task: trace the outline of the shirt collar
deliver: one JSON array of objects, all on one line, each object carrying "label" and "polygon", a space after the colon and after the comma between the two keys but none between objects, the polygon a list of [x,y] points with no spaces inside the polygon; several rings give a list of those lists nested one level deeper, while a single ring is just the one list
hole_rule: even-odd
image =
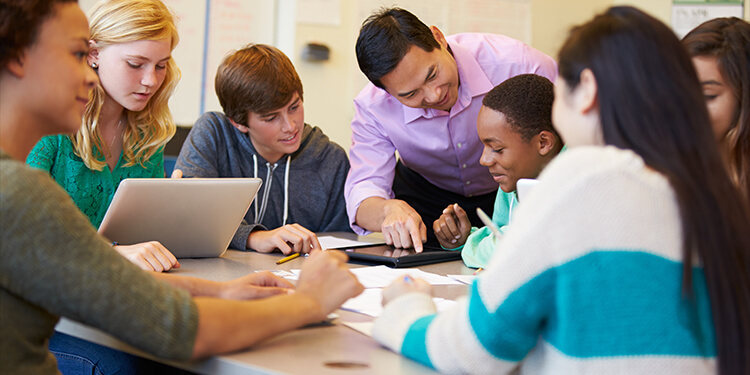
[{"label": "shirt collar", "polygon": [[[450,115],[457,114],[470,105],[473,98],[479,96],[483,95],[490,91],[494,86],[484,72],[482,68],[476,60],[471,51],[457,43],[452,43],[448,41],[449,46],[457,65],[460,82],[457,101],[451,109]],[[406,125],[422,117],[428,118],[428,119],[439,116],[445,116],[447,112],[435,109],[415,108],[404,106],[404,121]]]}]

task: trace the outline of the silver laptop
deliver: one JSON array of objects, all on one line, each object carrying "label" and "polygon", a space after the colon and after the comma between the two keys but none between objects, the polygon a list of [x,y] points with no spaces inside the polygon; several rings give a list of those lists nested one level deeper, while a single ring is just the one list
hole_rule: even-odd
[{"label": "silver laptop", "polygon": [[517,195],[519,203],[525,199],[537,184],[539,180],[533,179],[519,179],[516,185],[517,191]]},{"label": "silver laptop", "polygon": [[159,241],[178,258],[195,257],[217,257],[224,253],[243,218],[260,188],[261,180],[256,178],[193,178],[177,179],[145,178],[143,179],[126,179],[121,182],[99,228],[99,233],[111,241],[126,245],[150,241]]}]

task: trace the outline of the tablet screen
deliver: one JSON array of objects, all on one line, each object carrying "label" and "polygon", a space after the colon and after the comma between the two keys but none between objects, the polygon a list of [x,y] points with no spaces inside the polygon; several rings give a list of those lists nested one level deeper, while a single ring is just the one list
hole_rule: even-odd
[{"label": "tablet screen", "polygon": [[336,249],[344,252],[349,256],[350,260],[361,262],[383,264],[393,267],[409,267],[426,264],[436,263],[460,259],[461,251],[453,251],[435,247],[425,246],[421,253],[417,253],[413,248],[405,249],[398,249],[386,244],[377,244]]},{"label": "tablet screen", "polygon": [[[376,245],[357,247],[337,249],[350,253],[365,254],[393,258],[399,258],[399,257],[417,254],[413,248],[405,249],[398,249],[386,244]],[[423,251],[432,251],[434,250],[426,249]]]}]

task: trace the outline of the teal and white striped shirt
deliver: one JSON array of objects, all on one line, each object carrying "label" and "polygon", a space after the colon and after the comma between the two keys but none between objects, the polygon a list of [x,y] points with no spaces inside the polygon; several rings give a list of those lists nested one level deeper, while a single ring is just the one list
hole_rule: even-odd
[{"label": "teal and white striped shirt", "polygon": [[703,272],[699,264],[694,264],[692,295],[684,296],[682,289],[682,236],[679,212],[673,190],[664,176],[648,168],[636,154],[611,147],[578,147],[558,156],[540,175],[540,183],[517,209],[488,267],[471,287],[469,295],[448,311],[437,314],[429,296],[416,293],[401,296],[387,305],[375,324],[373,336],[388,348],[446,373],[613,374],[701,374],[716,373],[716,346],[709,299]]}]

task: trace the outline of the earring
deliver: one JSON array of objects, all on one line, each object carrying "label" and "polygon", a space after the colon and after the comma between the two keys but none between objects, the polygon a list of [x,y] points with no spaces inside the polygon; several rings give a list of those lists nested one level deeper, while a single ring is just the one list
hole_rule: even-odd
[{"label": "earring", "polygon": [[96,62],[92,62],[91,65],[91,67],[95,69],[98,68],[98,64]]}]

